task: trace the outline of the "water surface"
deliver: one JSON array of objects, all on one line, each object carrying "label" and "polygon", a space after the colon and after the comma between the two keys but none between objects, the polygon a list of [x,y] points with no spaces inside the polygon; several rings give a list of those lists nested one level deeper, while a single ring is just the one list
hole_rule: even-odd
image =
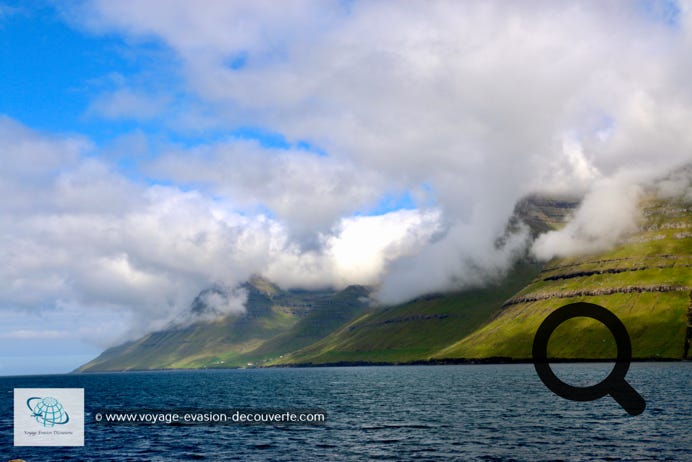
[{"label": "water surface", "polygon": [[[558,398],[542,385],[531,364],[218,370],[214,371],[147,372],[12,377],[0,377],[0,445],[2,457],[44,461],[63,460],[155,460],[444,460],[684,460],[692,451],[690,386],[692,382],[692,363],[641,363],[632,365],[627,379],[648,402],[644,414],[632,418],[609,397],[584,404]],[[85,388],[86,436],[84,448],[44,448],[14,447],[12,439],[12,389],[16,387],[81,387]],[[106,426],[92,423],[94,409],[121,406],[125,408],[165,408],[186,407],[323,408],[329,413],[325,426]],[[559,365],[561,378],[574,377],[583,385],[603,377],[603,364]]]}]

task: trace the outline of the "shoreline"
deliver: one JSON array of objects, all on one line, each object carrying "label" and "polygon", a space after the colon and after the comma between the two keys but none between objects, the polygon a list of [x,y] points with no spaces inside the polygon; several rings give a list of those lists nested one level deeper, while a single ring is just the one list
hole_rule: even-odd
[{"label": "shoreline", "polygon": [[[456,358],[425,360],[418,360],[403,362],[346,361],[323,363],[303,363],[268,365],[224,367],[178,368],[143,369],[107,370],[72,371],[65,374],[76,374],[120,373],[133,372],[154,372],[201,371],[251,369],[312,368],[337,367],[412,366],[436,366],[459,365],[492,365],[515,364],[533,364],[534,360],[523,358],[493,357],[489,358]],[[550,360],[550,363],[560,364],[579,363],[601,363],[616,362],[615,358],[606,359],[590,358],[559,358]],[[679,363],[690,362],[690,358],[632,358],[630,363]]]}]

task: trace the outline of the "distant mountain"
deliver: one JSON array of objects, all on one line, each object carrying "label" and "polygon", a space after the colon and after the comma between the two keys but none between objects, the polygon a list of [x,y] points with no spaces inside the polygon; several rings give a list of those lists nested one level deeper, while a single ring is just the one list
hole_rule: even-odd
[{"label": "distant mountain", "polygon": [[[692,316],[692,205],[679,201],[649,201],[643,204],[645,220],[641,231],[611,251],[587,256],[555,259],[542,265],[527,258],[516,264],[504,279],[484,287],[444,294],[431,294],[397,306],[370,307],[369,288],[352,286],[340,291],[286,291],[259,277],[244,285],[249,294],[246,313],[229,315],[212,322],[201,321],[188,326],[149,334],[138,340],[114,347],[78,369],[82,371],[181,368],[235,367],[306,364],[395,363],[502,358],[529,359],[532,339],[538,324],[554,309],[573,301],[591,301],[609,308],[622,319],[631,335],[634,357],[679,359],[687,356]],[[595,321],[576,319],[563,324],[550,339],[549,353],[562,358],[609,358],[615,354],[609,331]],[[507,230],[524,221],[535,235],[561,227],[579,203],[573,199],[550,199],[534,196],[519,202]],[[194,314],[203,314],[210,308],[203,305],[203,292],[190,309]]]},{"label": "distant mountain", "polygon": [[[284,291],[265,279],[256,277],[244,285],[248,295],[245,313],[228,315],[214,321],[200,321],[185,327],[173,327],[167,330],[151,333],[137,340],[108,349],[95,359],[79,368],[81,372],[128,370],[185,368],[232,367],[246,366],[257,361],[278,358],[283,354],[305,346],[328,334],[343,323],[367,309],[369,290],[363,287],[352,286],[340,291]],[[205,292],[222,290],[215,288],[202,292],[192,305],[191,311],[196,314],[203,314],[211,308],[203,304]]]}]

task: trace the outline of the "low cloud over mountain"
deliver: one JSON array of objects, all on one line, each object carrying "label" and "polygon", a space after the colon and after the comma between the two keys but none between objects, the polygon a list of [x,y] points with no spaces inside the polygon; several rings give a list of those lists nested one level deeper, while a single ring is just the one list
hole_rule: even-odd
[{"label": "low cloud over mountain", "polygon": [[[637,225],[636,203],[643,190],[692,159],[692,11],[688,2],[552,2],[508,4],[504,2],[293,2],[281,9],[273,2],[207,2],[203,8],[192,2],[84,1],[60,7],[59,18],[73,30],[95,39],[110,37],[137,59],[136,71],[116,69],[99,79],[83,78],[91,96],[80,117],[115,129],[109,130],[52,130],[9,114],[0,119],[3,165],[0,174],[3,267],[0,271],[0,309],[14,313],[66,313],[61,329],[76,324],[83,337],[106,344],[167,325],[186,311],[199,292],[212,286],[235,287],[257,273],[284,287],[344,287],[350,284],[375,285],[380,302],[396,302],[428,292],[480,284],[501,274],[533,244],[523,226],[497,246],[517,201],[531,192],[584,195],[583,205],[567,228],[541,236],[531,249],[540,258],[599,250],[611,245]],[[683,180],[671,178],[657,184],[663,195]]]}]

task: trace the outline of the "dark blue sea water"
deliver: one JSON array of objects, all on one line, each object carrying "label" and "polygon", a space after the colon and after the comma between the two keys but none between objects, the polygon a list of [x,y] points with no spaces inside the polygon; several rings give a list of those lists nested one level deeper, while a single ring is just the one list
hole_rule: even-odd
[{"label": "dark blue sea water", "polygon": [[[626,378],[648,402],[645,413],[631,418],[609,396],[593,402],[573,402],[557,397],[543,386],[531,365],[492,365],[265,369],[0,377],[0,461],[23,457],[27,462],[66,460],[163,461],[182,460],[468,460],[692,460],[692,363],[646,364],[633,364]],[[84,448],[46,448],[14,447],[12,436],[12,388],[75,387],[85,388],[86,439]],[[161,408],[187,407],[322,408],[328,412],[327,424],[319,426],[114,426],[93,424],[93,412],[100,407]],[[603,365],[573,364],[560,366],[559,376],[581,382],[603,378]]]}]

